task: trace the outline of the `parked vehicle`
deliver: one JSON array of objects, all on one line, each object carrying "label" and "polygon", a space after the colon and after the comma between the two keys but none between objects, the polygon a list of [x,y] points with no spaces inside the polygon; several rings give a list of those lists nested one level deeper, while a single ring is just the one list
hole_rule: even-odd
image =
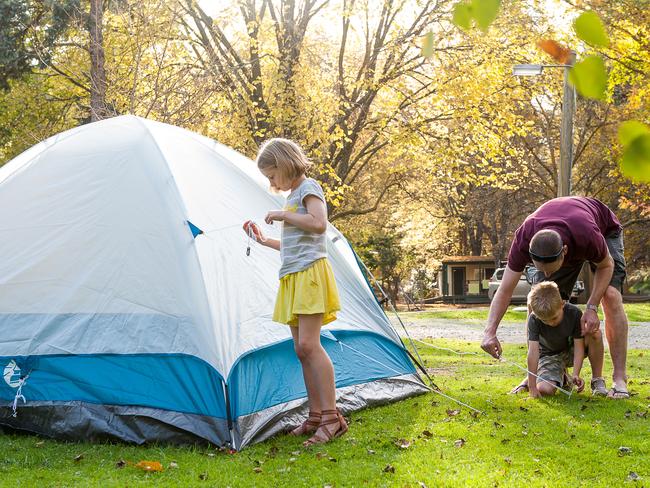
[{"label": "parked vehicle", "polygon": [[[532,278],[537,272],[536,268],[532,266],[527,266],[520,278],[516,286],[511,299],[511,302],[526,303],[528,294],[530,291],[532,284]],[[488,298],[492,300],[501,282],[505,268],[497,268],[491,278],[488,285]],[[582,280],[577,280],[572,292],[570,299],[571,303],[575,303],[580,295],[584,292],[584,284]]]}]

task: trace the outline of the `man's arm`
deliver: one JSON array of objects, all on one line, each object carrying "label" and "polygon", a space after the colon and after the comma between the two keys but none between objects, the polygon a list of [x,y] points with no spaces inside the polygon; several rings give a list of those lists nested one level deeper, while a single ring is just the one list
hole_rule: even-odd
[{"label": "man's arm", "polygon": [[541,396],[537,388],[537,379],[536,375],[538,370],[539,356],[539,341],[529,341],[528,344],[527,367],[528,371],[528,385],[530,397],[537,398]]},{"label": "man's arm", "polygon": [[511,270],[507,265],[506,267],[501,282],[494,296],[490,306],[487,325],[484,331],[484,337],[481,345],[482,349],[491,355],[496,358],[500,357],[502,350],[501,346],[496,336],[497,329],[508,307],[515,288],[520,278],[522,273]]},{"label": "man's arm", "polygon": [[[611,280],[614,269],[614,262],[608,251],[606,258],[596,264],[596,270],[594,276],[594,280],[591,294],[588,301],[589,304],[598,306]],[[581,326],[583,334],[595,332],[600,327],[600,321],[597,312],[587,307],[581,319]]]}]

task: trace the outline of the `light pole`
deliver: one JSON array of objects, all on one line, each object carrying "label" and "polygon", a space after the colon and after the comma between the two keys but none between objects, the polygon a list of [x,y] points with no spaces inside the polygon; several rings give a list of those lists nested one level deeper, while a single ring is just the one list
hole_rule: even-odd
[{"label": "light pole", "polygon": [[569,82],[569,71],[575,61],[575,53],[572,51],[566,64],[552,65],[543,65],[529,64],[515,65],[513,68],[513,76],[538,76],[542,74],[544,68],[554,68],[559,67],[564,68],[563,101],[562,108],[560,135],[561,139],[560,146],[560,164],[558,168],[558,175],[557,196],[569,196],[571,192],[571,174],[573,159],[573,120],[575,112],[575,91],[573,87]]}]

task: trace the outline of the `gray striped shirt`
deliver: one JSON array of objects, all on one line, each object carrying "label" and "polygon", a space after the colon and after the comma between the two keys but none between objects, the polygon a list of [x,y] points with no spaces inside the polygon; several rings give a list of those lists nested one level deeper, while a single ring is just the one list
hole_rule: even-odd
[{"label": "gray striped shirt", "polygon": [[[281,259],[282,263],[279,273],[280,278],[288,274],[298,272],[307,268],[316,261],[327,256],[326,233],[319,234],[305,231],[284,221],[281,233]],[[294,190],[288,195],[284,210],[295,212],[299,214],[307,214],[307,210],[304,204],[304,199],[309,195],[313,195],[325,202],[323,190],[317,181],[311,178],[307,178]]]}]

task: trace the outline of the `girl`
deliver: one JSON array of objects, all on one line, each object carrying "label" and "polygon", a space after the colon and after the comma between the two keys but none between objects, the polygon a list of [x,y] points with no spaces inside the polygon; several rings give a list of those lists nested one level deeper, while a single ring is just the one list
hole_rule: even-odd
[{"label": "girl", "polygon": [[318,183],[305,175],[311,164],[300,147],[291,140],[276,138],[267,141],[261,146],[257,158],[258,168],[269,181],[272,188],[278,191],[290,191],[284,210],[270,210],[264,220],[270,225],[274,220],[283,222],[280,240],[265,238],[258,227],[251,221],[244,222],[244,232],[252,232],[258,242],[281,252],[280,283],[273,315],[273,320],[290,326],[296,353],[301,363],[308,398],[309,414],[308,419],[290,433],[295,436],[314,433],[303,445],[325,443],[345,433],[348,429],[347,423],[336,407],[334,372],[332,362],[320,342],[320,330],[322,326],[336,319],[336,311],[340,310],[338,293],[332,270],[327,259],[326,246],[327,212],[323,191]]}]

